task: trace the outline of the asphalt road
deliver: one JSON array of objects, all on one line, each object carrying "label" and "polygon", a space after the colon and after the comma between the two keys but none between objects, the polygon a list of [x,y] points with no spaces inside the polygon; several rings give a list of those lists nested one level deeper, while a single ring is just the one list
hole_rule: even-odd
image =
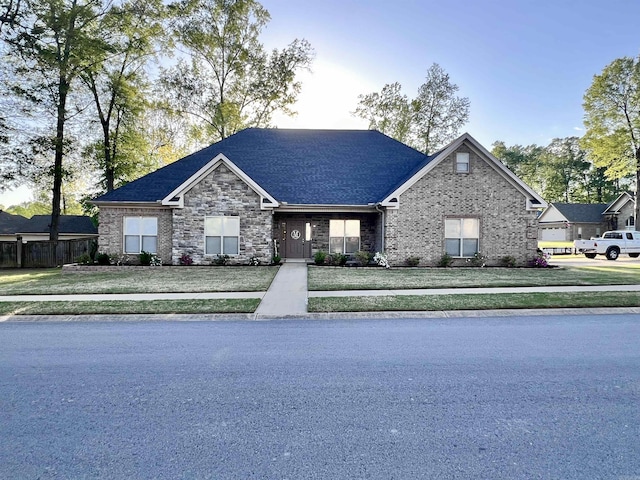
[{"label": "asphalt road", "polygon": [[640,480],[640,315],[419,320],[113,323],[0,323],[0,479],[94,478],[373,479],[605,479]]}]

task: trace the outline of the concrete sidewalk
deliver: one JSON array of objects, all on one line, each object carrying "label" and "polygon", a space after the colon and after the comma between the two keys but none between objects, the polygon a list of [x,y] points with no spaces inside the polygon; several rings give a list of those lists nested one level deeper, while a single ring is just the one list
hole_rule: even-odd
[{"label": "concrete sidewalk", "polygon": [[262,300],[255,313],[256,318],[271,318],[276,317],[280,318],[303,315],[307,314],[307,265],[305,260],[300,261],[287,261],[280,268],[269,288]]}]

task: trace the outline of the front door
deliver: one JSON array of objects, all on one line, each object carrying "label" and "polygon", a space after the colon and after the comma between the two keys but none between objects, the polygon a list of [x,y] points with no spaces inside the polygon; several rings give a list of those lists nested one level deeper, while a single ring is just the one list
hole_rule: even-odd
[{"label": "front door", "polygon": [[286,222],[285,239],[285,258],[306,258],[305,238],[306,231],[305,229],[306,225],[304,221],[294,220],[289,220]]}]

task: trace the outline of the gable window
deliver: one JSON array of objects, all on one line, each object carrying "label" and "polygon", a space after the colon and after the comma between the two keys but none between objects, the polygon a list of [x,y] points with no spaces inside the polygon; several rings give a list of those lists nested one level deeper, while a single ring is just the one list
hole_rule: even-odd
[{"label": "gable window", "polygon": [[205,218],[205,255],[238,255],[239,251],[239,241],[240,221],[238,216],[209,216]]},{"label": "gable window", "polygon": [[473,257],[479,250],[479,220],[476,218],[447,218],[445,221],[445,250],[447,254],[453,257]]},{"label": "gable window", "polygon": [[456,155],[456,173],[469,173],[470,170],[469,165],[469,153],[465,152],[457,152]]},{"label": "gable window", "polygon": [[138,254],[143,251],[151,253],[157,253],[157,217],[124,217],[124,253],[131,254]]},{"label": "gable window", "polygon": [[333,253],[352,254],[360,250],[360,220],[330,220],[329,245],[329,252]]}]

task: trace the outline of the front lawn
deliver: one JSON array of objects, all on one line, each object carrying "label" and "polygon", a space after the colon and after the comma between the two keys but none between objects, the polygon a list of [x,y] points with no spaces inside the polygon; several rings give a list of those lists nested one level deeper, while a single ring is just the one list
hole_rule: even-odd
[{"label": "front lawn", "polygon": [[158,293],[250,291],[267,291],[279,267],[267,266],[258,266],[173,267],[165,266],[150,269],[112,272],[64,273],[59,268],[49,269],[22,269],[0,270],[0,295],[20,295],[29,294],[38,295],[102,293]]},{"label": "front lawn", "polygon": [[308,287],[310,291],[360,290],[375,289],[401,289],[489,287],[574,285],[623,285],[640,283],[640,267],[616,265],[616,267],[573,267],[551,268],[506,268],[494,267],[486,268],[468,267],[456,268],[394,268],[390,269],[374,268],[320,267],[310,266],[308,272]]},{"label": "front lawn", "polygon": [[429,295],[371,296],[345,297],[309,297],[308,312],[354,312],[377,311],[429,311],[462,310],[525,309],[561,308],[616,307],[635,307],[640,306],[640,294],[636,292],[573,292],[569,293],[540,293]]}]

